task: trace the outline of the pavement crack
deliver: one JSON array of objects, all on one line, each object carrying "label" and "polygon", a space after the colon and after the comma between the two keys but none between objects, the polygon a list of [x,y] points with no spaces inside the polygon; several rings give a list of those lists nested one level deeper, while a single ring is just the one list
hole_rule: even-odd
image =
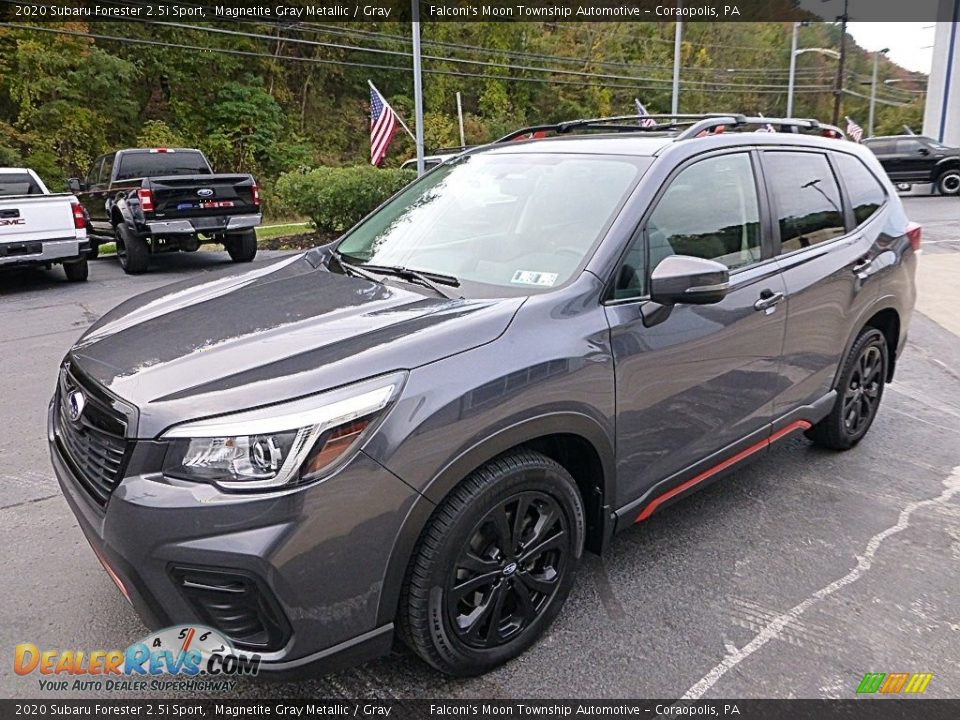
[{"label": "pavement crack", "polygon": [[31,499],[7,505],[0,506],[0,510],[10,509],[32,504],[41,502],[61,496],[59,493],[50,495]]},{"label": "pavement crack", "polygon": [[827,597],[858,580],[872,565],[877,552],[884,540],[907,529],[912,515],[919,509],[946,505],[960,490],[960,465],[957,465],[943,481],[945,488],[937,497],[911,502],[901,510],[896,523],[875,535],[868,541],[862,555],[858,556],[856,566],[843,576],[821,588],[792,608],[772,619],[757,633],[751,641],[739,649],[728,647],[724,659],[684,693],[682,700],[698,700],[729,671],[773,639],[778,639],[787,627],[797,622],[801,615]]}]

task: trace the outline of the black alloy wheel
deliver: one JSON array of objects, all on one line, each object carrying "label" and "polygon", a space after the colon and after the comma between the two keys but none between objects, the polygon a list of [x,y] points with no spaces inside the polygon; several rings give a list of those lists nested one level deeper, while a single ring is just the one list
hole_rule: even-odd
[{"label": "black alloy wheel", "polygon": [[865,436],[877,414],[888,373],[889,349],[886,337],[879,329],[867,327],[861,331],[847,355],[836,382],[837,399],[830,413],[805,433],[817,444],[831,449],[845,450],[854,446]]},{"label": "black alloy wheel", "polygon": [[397,623],[400,639],[425,661],[442,672],[460,677],[482,674],[520,655],[537,641],[560,612],[574,582],[584,545],[586,527],[583,503],[576,481],[562,465],[538,452],[522,447],[487,462],[454,487],[432,514],[414,550],[401,593]]},{"label": "black alloy wheel", "polygon": [[567,525],[563,512],[555,499],[542,492],[527,491],[514,495],[488,512],[475,528],[455,564],[446,595],[448,618],[452,627],[464,644],[479,648],[489,648],[505,644],[531,625],[556,593],[567,558]]},{"label": "black alloy wheel", "polygon": [[884,381],[882,374],[884,363],[881,351],[876,345],[868,345],[862,351],[852,369],[847,386],[842,399],[842,416],[846,430],[851,435],[856,435],[873,419],[878,406],[881,387]]}]

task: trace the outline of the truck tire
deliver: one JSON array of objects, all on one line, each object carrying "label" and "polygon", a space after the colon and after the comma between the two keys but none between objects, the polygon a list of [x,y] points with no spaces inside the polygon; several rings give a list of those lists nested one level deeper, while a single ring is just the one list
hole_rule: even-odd
[{"label": "truck tire", "polygon": [[960,168],[948,168],[939,175],[936,182],[936,187],[939,194],[946,196],[953,196],[960,195]]},{"label": "truck tire", "polygon": [[118,258],[122,267],[127,274],[140,274],[148,270],[149,260],[149,248],[146,241],[133,235],[123,224],[116,226],[116,245]]},{"label": "truck tire", "polygon": [[257,251],[257,239],[255,230],[251,229],[246,231],[227,234],[225,240],[225,246],[233,262],[250,262],[255,258]]},{"label": "truck tire", "polygon": [[82,282],[88,280],[88,264],[87,259],[82,259],[77,261],[63,263],[64,272],[68,281],[73,282]]}]

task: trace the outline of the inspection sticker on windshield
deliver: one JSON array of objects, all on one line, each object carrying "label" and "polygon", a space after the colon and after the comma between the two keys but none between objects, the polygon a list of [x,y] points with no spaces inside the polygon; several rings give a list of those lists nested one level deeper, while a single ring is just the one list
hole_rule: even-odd
[{"label": "inspection sticker on windshield", "polygon": [[557,273],[550,273],[531,271],[517,270],[511,280],[512,283],[542,286],[554,286],[558,276]]}]

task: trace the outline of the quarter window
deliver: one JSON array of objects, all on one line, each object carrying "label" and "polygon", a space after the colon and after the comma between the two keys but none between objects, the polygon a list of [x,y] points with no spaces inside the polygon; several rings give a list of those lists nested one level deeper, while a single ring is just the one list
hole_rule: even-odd
[{"label": "quarter window", "polygon": [[881,184],[859,159],[850,155],[835,153],[834,156],[839,174],[843,178],[857,226],[869,219],[885,201],[886,194]]},{"label": "quarter window", "polygon": [[845,234],[845,229],[839,188],[825,156],[817,153],[783,152],[767,152],[765,156],[765,174],[774,199],[783,253],[812,246]]}]

